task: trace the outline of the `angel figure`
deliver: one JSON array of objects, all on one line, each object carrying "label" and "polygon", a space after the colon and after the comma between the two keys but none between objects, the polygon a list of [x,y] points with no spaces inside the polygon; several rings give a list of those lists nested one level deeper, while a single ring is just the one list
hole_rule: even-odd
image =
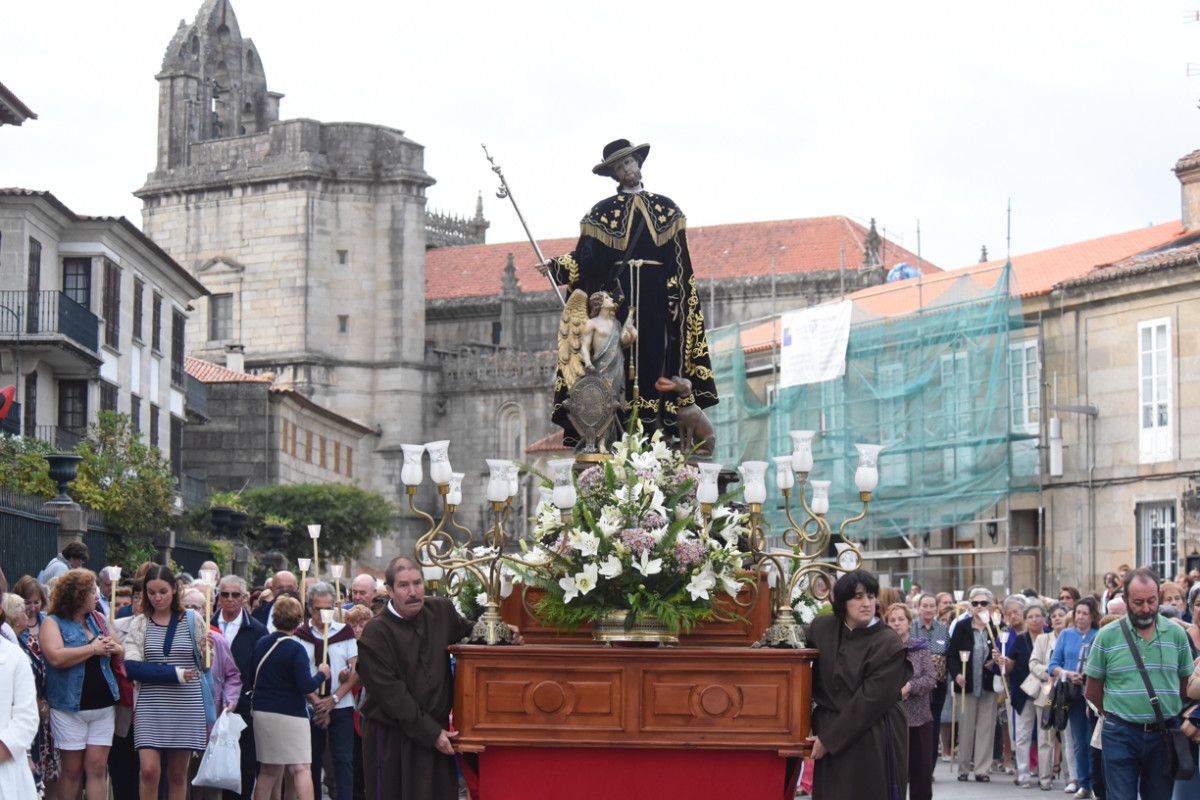
[{"label": "angel figure", "polygon": [[[607,452],[607,441],[620,431],[620,421],[616,412],[624,409],[625,381],[624,359],[620,351],[636,342],[637,332],[630,317],[622,327],[616,321],[616,303],[606,291],[598,291],[588,295],[581,290],[575,290],[568,299],[561,318],[559,333],[558,364],[563,384],[559,389],[564,390],[570,397],[562,403],[562,409],[570,418],[569,422],[584,438],[585,450],[592,450],[594,440],[598,452]],[[576,387],[585,377],[602,379],[606,397],[599,405],[589,395],[593,394],[589,380],[577,391]]]}]

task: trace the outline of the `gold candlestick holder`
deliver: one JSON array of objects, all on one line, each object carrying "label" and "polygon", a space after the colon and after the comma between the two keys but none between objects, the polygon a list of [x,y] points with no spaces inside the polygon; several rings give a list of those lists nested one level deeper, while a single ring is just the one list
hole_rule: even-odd
[{"label": "gold candlestick holder", "polygon": [[[838,572],[846,572],[859,568],[863,562],[860,545],[846,535],[848,528],[866,517],[872,496],[870,491],[860,492],[861,512],[840,522],[835,536],[828,514],[827,495],[810,506],[805,488],[809,482],[807,472],[797,475],[799,505],[805,517],[799,523],[793,513],[791,487],[781,488],[788,525],[781,537],[786,550],[769,551],[762,516],[762,506],[758,503],[749,503],[750,520],[749,549],[756,569],[771,571],[777,576],[770,595],[773,613],[772,622],[754,647],[785,648],[805,648],[806,644],[801,626],[791,605],[797,591],[804,591],[817,600],[829,599]],[[832,563],[826,555],[832,543],[840,551]],[[821,495],[827,492],[828,484],[824,484]]]}]

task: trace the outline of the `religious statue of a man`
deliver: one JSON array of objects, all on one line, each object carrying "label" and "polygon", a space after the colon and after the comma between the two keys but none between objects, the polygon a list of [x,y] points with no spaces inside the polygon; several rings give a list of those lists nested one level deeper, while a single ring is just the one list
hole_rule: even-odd
[{"label": "religious statue of a man", "polygon": [[[618,185],[616,194],[597,203],[581,220],[581,235],[574,250],[541,264],[540,270],[570,290],[581,289],[589,295],[605,290],[616,304],[616,318],[622,327],[631,314],[637,326],[637,343],[626,352],[625,395],[630,413],[636,413],[647,433],[661,427],[668,436],[676,434],[676,415],[680,405],[693,403],[702,409],[718,402],[701,308],[687,243],[685,216],[678,206],[667,197],[643,189],[641,169],[649,151],[649,144],[633,145],[627,139],[617,139],[604,147],[602,161],[593,168],[593,173],[613,178]],[[556,376],[552,420],[564,429],[564,444],[574,447],[580,439],[566,415],[567,384],[561,372]],[[686,398],[662,392],[654,385],[659,378],[677,376],[690,380],[692,391]]]}]

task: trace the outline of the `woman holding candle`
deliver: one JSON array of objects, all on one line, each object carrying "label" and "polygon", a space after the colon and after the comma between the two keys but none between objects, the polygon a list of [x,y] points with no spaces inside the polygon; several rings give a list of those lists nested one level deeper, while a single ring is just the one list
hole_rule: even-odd
[{"label": "woman holding candle", "polygon": [[107,760],[114,733],[115,706],[120,694],[110,659],[121,645],[108,632],[102,615],[93,614],[98,598],[95,575],[87,569],[73,569],[56,578],[49,614],[44,621],[40,644],[47,663],[46,686],[54,738],[62,757],[62,770],[59,782],[59,795],[64,798],[75,798],[86,780],[87,795],[95,797],[107,797]]},{"label": "woman holding candle", "polygon": [[[973,771],[976,782],[989,782],[997,711],[992,677],[999,673],[992,658],[992,641],[998,641],[999,635],[989,618],[993,595],[987,588],[975,587],[970,592],[970,625],[964,618],[955,625],[947,652],[947,672],[954,677],[954,692],[963,709],[958,730],[959,763],[958,781],[968,781]],[[969,654],[965,660],[960,655],[965,652]]]},{"label": "woman holding candle", "polygon": [[1095,721],[1089,719],[1082,688],[1084,683],[1083,669],[1093,640],[1096,634],[1100,617],[1098,606],[1094,598],[1084,597],[1076,603],[1073,617],[1074,625],[1063,630],[1058,639],[1049,666],[1051,678],[1066,681],[1079,688],[1069,708],[1069,723],[1077,784],[1076,798],[1092,798],[1092,779],[1090,745]]}]

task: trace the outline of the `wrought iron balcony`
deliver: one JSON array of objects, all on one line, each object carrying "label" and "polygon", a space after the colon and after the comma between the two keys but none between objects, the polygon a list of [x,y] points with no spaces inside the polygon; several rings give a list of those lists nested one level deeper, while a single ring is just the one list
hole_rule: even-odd
[{"label": "wrought iron balcony", "polygon": [[0,305],[7,313],[0,314],[0,341],[11,342],[19,341],[33,345],[63,338],[94,355],[98,352],[99,338],[99,320],[94,314],[59,291],[37,291],[8,290],[0,292]]},{"label": "wrought iron balcony", "polygon": [[35,427],[34,434],[37,439],[48,442],[57,452],[72,452],[86,438],[83,432],[55,426],[39,426]]}]

